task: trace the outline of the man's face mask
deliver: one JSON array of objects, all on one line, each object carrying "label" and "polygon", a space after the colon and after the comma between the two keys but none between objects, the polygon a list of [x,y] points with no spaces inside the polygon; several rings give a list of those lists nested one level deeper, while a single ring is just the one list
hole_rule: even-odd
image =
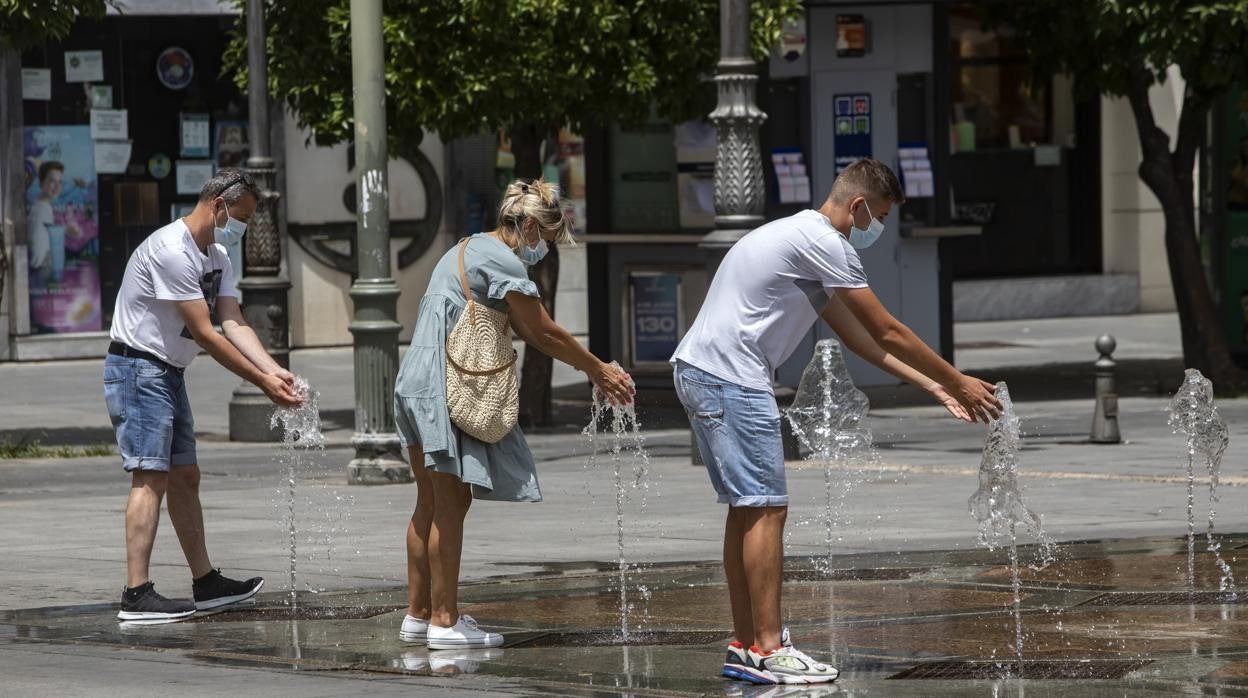
[{"label": "man's face mask", "polygon": [[214,239],[218,243],[228,247],[240,241],[243,237],[247,230],[247,224],[229,215],[228,205],[226,205],[224,211],[226,215],[225,227],[214,226]]},{"label": "man's face mask", "polygon": [[855,221],[852,225],[849,240],[850,244],[857,249],[864,249],[869,247],[876,242],[883,232],[885,228],[884,223],[872,215],[864,197],[863,202],[869,216],[869,222],[867,228],[864,230],[858,227]]}]

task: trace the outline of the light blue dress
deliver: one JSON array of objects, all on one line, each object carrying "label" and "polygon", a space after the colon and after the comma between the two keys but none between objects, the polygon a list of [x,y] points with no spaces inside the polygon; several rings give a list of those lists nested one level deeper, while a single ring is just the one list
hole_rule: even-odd
[{"label": "light blue dress", "polygon": [[[411,343],[397,375],[395,393],[395,417],[398,434],[405,448],[419,444],[425,455],[425,466],[442,473],[453,474],[472,486],[474,498],[503,501],[542,501],[533,456],[518,425],[497,443],[487,444],[461,432],[450,419],[445,392],[446,361],[444,344],[467,304],[458,275],[458,243],[436,265],[420,307]],[[507,245],[485,233],[472,235],[465,256],[465,270],[476,302],[501,311],[508,311],[505,295],[512,291],[539,298],[537,285],[528,278],[524,265]]]}]

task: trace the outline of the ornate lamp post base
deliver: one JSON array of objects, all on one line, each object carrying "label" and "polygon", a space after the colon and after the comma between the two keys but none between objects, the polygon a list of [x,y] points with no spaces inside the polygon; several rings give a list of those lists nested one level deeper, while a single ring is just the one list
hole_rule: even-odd
[{"label": "ornate lamp post base", "polygon": [[410,466],[400,457],[401,445],[395,434],[367,434],[355,433],[351,439],[356,455],[348,464],[348,483],[359,485],[377,485],[410,482],[414,480]]}]

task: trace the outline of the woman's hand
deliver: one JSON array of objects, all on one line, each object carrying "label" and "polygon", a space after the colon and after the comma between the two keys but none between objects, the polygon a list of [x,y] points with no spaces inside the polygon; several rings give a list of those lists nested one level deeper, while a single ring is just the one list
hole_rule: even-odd
[{"label": "woman's hand", "polygon": [[632,404],[635,393],[634,383],[630,375],[617,366],[600,362],[589,375],[590,379],[597,390],[601,391],[615,406],[622,406]]},{"label": "woman's hand", "polygon": [[961,374],[960,379],[952,385],[943,386],[947,393],[951,397],[966,411],[973,421],[982,421],[986,424],[999,416],[1002,409],[1002,405],[995,395],[995,385],[964,374]]}]

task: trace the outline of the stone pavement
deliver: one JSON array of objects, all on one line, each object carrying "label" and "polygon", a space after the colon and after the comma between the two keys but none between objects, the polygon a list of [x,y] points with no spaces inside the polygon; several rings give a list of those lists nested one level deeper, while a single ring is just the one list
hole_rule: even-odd
[{"label": "stone pavement", "polygon": [[[279,694],[334,695],[366,691],[444,695],[452,690],[579,695],[602,689],[640,695],[666,694],[664,689],[627,685],[650,671],[645,664],[614,675],[630,677],[620,686],[600,684],[608,673],[589,668],[583,691],[568,670],[553,685],[506,662],[481,657],[482,673],[455,678],[398,674],[303,670],[234,658],[193,623],[125,635],[122,642],[77,641],[104,626],[123,579],[122,511],[128,486],[115,457],[0,461],[0,610],[0,673],[18,695],[65,692],[110,694],[93,677],[107,677],[115,695],[138,695],[169,680],[194,695],[212,687]],[[1026,499],[1058,541],[1160,538],[1172,541],[1186,532],[1182,441],[1168,432],[1163,410],[1182,373],[1164,316],[1132,316],[1156,327],[1117,329],[1124,368],[1120,421],[1126,444],[1089,446],[1091,341],[1103,323],[1036,321],[959,329],[959,364],[990,380],[1009,380],[1026,435],[1020,466]],[[965,504],[974,491],[984,428],[957,424],[910,390],[875,389],[871,423],[880,447],[880,461],[844,483],[834,552],[847,562],[870,557],[872,569],[926,554],[973,555],[975,528]],[[349,487],[344,484],[351,420],[349,350],[296,351],[292,366],[319,388],[330,448],[297,479],[298,588],[310,604],[347,593],[399,605],[404,577],[403,533],[415,497],[414,486]],[[528,505],[476,502],[468,518],[462,577],[486,590],[474,599],[494,602],[555,571],[610,568],[616,557],[615,497],[609,461],[589,465],[590,444],[574,428],[531,434],[546,502]],[[225,443],[227,396],[238,382],[206,358],[187,371],[201,442],[202,493],[212,562],[230,573],[267,577],[263,604],[279,605],[289,587],[290,550],[282,518],[287,494],[274,446]],[[689,464],[689,438],[669,395],[643,395],[641,414],[652,459],[648,487],[628,491],[625,538],[628,559],[657,568],[689,566],[713,580],[723,516],[702,470]],[[48,443],[101,443],[111,439],[99,388],[99,362],[0,365],[0,440],[41,431]],[[1218,531],[1248,532],[1248,401],[1222,401],[1220,408],[1232,430],[1218,509]],[[824,552],[824,471],[805,462],[789,468],[792,505],[787,553],[798,558]],[[167,520],[157,539],[152,578],[167,595],[189,595],[190,581]],[[675,668],[703,678],[719,658],[711,644],[689,655],[661,645],[628,649],[648,662],[689,661]],[[356,622],[340,638],[311,619],[299,626],[329,642],[353,642],[365,626],[389,643],[398,621],[389,613]],[[560,415],[567,424],[587,421],[583,387],[561,389]],[[14,622],[41,608],[61,622],[56,633],[18,639],[47,625]],[[837,682],[843,693],[859,687],[879,695],[902,695],[902,689],[881,691],[874,674]],[[288,622],[249,621],[239,632],[291,633]],[[698,621],[710,631],[723,632],[729,621],[718,609]],[[1040,367],[1010,362],[1011,355],[1029,363],[1048,355],[1065,365]],[[543,661],[576,664],[569,650],[556,648]],[[679,690],[722,692],[721,684],[696,683]],[[233,650],[275,645],[250,637]],[[1093,682],[1077,684],[1082,695],[1101,695]],[[933,695],[917,687],[940,682],[915,682],[905,695]],[[1206,494],[1197,490],[1198,521],[1203,521]],[[593,661],[622,661],[617,647]],[[1053,346],[1023,335],[1063,338]],[[609,574],[592,581],[598,591],[609,586]],[[984,694],[985,685],[976,683],[967,695]],[[192,661],[198,650],[217,658]],[[1233,616],[1240,606],[1217,606]],[[1123,695],[1108,684],[1103,695]]]}]

